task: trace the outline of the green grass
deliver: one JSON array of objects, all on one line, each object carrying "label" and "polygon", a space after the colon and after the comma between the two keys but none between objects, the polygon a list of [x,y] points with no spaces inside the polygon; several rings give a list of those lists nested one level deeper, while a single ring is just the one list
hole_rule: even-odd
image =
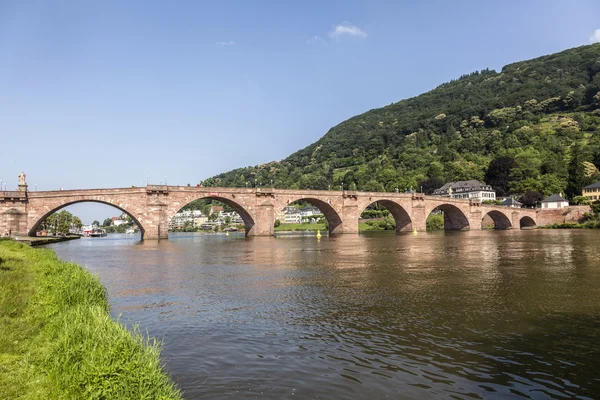
[{"label": "green grass", "polygon": [[328,231],[324,223],[299,223],[295,224],[289,223],[283,223],[273,229],[276,231],[318,231],[316,230],[324,231]]},{"label": "green grass", "polygon": [[181,394],[164,370],[160,360],[160,344],[142,335],[137,328],[132,332],[110,317],[105,291],[98,279],[76,264],[61,262],[51,250],[36,249],[11,241],[0,241],[0,399],[180,399]]},{"label": "green grass", "polygon": [[373,227],[368,224],[364,222],[359,222],[358,227],[359,231],[364,231],[373,230]]}]

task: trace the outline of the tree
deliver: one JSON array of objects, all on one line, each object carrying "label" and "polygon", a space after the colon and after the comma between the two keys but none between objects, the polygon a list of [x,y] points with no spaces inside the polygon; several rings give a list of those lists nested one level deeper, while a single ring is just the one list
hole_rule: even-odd
[{"label": "tree", "polygon": [[566,189],[566,195],[570,198],[575,196],[581,193],[581,189],[586,185],[589,179],[586,176],[584,161],[588,161],[589,156],[586,147],[576,141],[571,148],[570,160],[568,166],[568,181]]},{"label": "tree", "polygon": [[107,218],[103,221],[102,226],[105,227],[110,226],[112,224],[112,220],[111,218]]},{"label": "tree", "polygon": [[421,187],[424,194],[429,195],[433,194],[433,193],[436,189],[441,188],[444,184],[444,183],[440,178],[436,177],[432,177],[420,182],[419,186]]},{"label": "tree", "polygon": [[72,221],[72,226],[77,229],[81,229],[83,225],[83,224],[80,218],[76,216],[73,216]]},{"label": "tree", "polygon": [[515,165],[511,171],[511,177],[513,181],[522,181],[528,179],[536,179],[540,176],[542,163],[541,154],[536,149],[528,148],[518,153],[515,157]]},{"label": "tree", "polygon": [[519,200],[525,206],[533,208],[537,206],[538,203],[542,200],[543,200],[543,196],[541,193],[533,191],[528,191],[522,195]]},{"label": "tree", "polygon": [[362,191],[371,192],[384,192],[385,190],[384,186],[382,184],[375,180],[371,180],[362,186]]},{"label": "tree", "polygon": [[99,221],[95,220],[92,222],[92,226],[99,227],[100,225]]},{"label": "tree", "polygon": [[444,217],[443,213],[435,214],[431,213],[428,217],[426,221],[426,230],[429,231],[435,231],[444,230]]},{"label": "tree", "polygon": [[500,156],[491,161],[485,174],[485,182],[493,187],[496,191],[497,196],[504,196],[508,195],[510,183],[512,179],[511,174],[512,170],[515,166],[515,161],[512,157],[506,156]]},{"label": "tree", "polygon": [[44,228],[56,234],[68,234],[71,228],[75,228],[80,229],[83,225],[80,219],[69,212],[65,210],[62,210],[47,217],[43,224]]}]

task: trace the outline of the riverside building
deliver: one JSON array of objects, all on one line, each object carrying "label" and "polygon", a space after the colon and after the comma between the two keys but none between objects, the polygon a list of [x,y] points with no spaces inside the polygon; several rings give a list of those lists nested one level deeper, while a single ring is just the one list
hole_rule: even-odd
[{"label": "riverside building", "polygon": [[476,180],[470,180],[466,181],[462,181],[446,183],[444,186],[434,191],[433,195],[458,199],[470,199],[482,201],[491,200],[496,200],[496,194],[491,186]]},{"label": "riverside building", "polygon": [[582,189],[582,196],[589,200],[593,201],[600,200],[600,181],[599,181],[587,186]]}]

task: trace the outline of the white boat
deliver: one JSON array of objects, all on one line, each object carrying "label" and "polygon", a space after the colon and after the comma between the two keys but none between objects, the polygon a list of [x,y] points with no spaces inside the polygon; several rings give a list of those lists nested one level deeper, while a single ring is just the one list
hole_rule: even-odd
[{"label": "white boat", "polygon": [[125,233],[128,234],[135,234],[135,229],[133,228],[128,228]]}]

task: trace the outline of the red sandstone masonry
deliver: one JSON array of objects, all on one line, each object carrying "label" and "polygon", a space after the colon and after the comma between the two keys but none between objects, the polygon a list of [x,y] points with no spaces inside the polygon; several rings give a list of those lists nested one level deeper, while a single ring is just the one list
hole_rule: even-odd
[{"label": "red sandstone masonry", "polygon": [[449,199],[419,194],[343,191],[326,191],[238,188],[185,187],[175,186],[149,186],[138,188],[126,188],[27,192],[27,198],[18,199],[0,196],[0,234],[10,229],[14,235],[34,235],[38,225],[50,214],[68,205],[81,202],[97,202],[111,205],[130,215],[139,226],[145,239],[168,239],[168,223],[179,210],[191,201],[203,198],[213,198],[232,206],[240,215],[246,224],[246,235],[274,235],[275,214],[287,205],[299,200],[308,200],[320,209],[328,219],[331,233],[358,233],[358,220],[363,210],[372,203],[379,202],[389,209],[395,219],[398,231],[425,231],[427,216],[436,208],[443,209],[446,229],[481,229],[481,221],[486,214],[502,229],[519,228],[524,217],[533,224],[544,225],[560,222],[578,221],[584,213],[592,211],[586,205],[557,210],[517,209],[472,203],[468,200]]}]

